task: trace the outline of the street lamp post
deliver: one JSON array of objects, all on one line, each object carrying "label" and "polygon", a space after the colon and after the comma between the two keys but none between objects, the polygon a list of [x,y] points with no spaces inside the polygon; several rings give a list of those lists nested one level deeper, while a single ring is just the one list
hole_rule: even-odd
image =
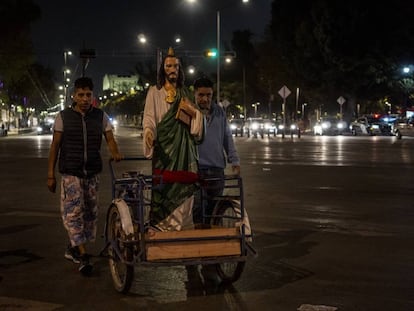
[{"label": "street lamp post", "polygon": [[246,121],[247,117],[247,113],[246,100],[246,75],[245,66],[243,63],[243,100],[244,114],[244,118]]},{"label": "street lamp post", "polygon": [[217,94],[216,96],[217,100],[217,104],[220,104],[220,60],[221,56],[220,47],[220,12],[221,11],[217,10],[216,18],[217,26],[217,50],[218,55],[217,56]]},{"label": "street lamp post", "polygon": [[[217,91],[216,99],[217,97],[217,103],[220,103],[220,60],[221,56],[220,45],[220,27],[221,29],[220,22],[221,19],[220,14],[220,10],[216,10],[216,37],[217,43],[216,41],[217,55],[217,79],[217,88],[216,93]],[[187,0],[188,3],[193,4],[197,2],[197,0]],[[242,4],[243,2],[245,4],[249,2],[249,0],[242,0]]]},{"label": "street lamp post", "polygon": [[296,117],[298,113],[299,97],[299,93],[300,91],[298,86],[296,89],[296,108],[295,115],[295,119],[297,119],[297,117]]},{"label": "street lamp post", "polygon": [[261,103],[257,102],[253,104],[252,103],[252,107],[254,107],[254,113],[255,117],[257,117],[257,113],[258,105],[261,105],[259,104]]},{"label": "street lamp post", "polygon": [[410,91],[413,89],[413,81],[411,77],[411,74],[413,66],[411,65],[407,66],[406,66],[402,69],[404,77],[401,82],[401,85],[404,90],[405,94],[405,99],[404,106],[405,108],[409,106]]},{"label": "street lamp post", "polygon": [[[217,10],[216,15],[216,21],[217,33],[216,37],[217,41],[217,61],[217,96],[216,96],[218,105],[220,102],[220,60],[222,53],[221,55],[220,46],[221,27],[221,23],[220,25],[221,19],[220,10]],[[243,3],[247,3],[250,1],[248,0],[242,0]]]},{"label": "street lamp post", "polygon": [[307,104],[308,103],[303,103],[302,106],[302,120],[304,120],[305,114],[305,107]]},{"label": "street lamp post", "polygon": [[68,76],[67,76],[70,72],[67,67],[67,62],[68,56],[72,55],[72,52],[69,50],[65,50],[63,54],[64,58],[64,67],[63,71],[64,95],[64,105],[66,105],[67,101],[68,93],[67,95],[68,83]]},{"label": "street lamp post", "polygon": [[162,51],[158,46],[157,48],[157,59],[156,66],[157,66],[156,70],[157,74],[157,80],[158,78],[159,72],[162,61]]}]

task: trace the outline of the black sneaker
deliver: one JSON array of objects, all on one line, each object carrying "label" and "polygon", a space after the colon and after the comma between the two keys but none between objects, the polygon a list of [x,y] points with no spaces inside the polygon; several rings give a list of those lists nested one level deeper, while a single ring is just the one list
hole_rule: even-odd
[{"label": "black sneaker", "polygon": [[72,248],[69,244],[65,252],[64,257],[67,259],[72,261],[77,264],[81,262],[80,259],[80,255],[79,250],[77,246],[73,247]]},{"label": "black sneaker", "polygon": [[85,276],[90,276],[92,272],[93,267],[91,263],[90,265],[89,259],[89,255],[85,254],[83,254],[80,258],[80,264],[78,270]]}]

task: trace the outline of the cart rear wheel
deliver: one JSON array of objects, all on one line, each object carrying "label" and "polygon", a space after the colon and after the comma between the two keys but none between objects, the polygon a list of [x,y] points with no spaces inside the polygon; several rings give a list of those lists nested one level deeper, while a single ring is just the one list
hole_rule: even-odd
[{"label": "cart rear wheel", "polygon": [[[126,244],[122,242],[125,238],[125,234],[122,229],[121,219],[118,208],[115,204],[111,204],[107,216],[107,221],[106,238],[109,244],[108,248],[109,260],[109,267],[115,289],[119,292],[123,293],[127,293],[131,287],[134,275],[134,266],[130,264],[125,263],[133,261],[133,246],[130,244]],[[119,251],[123,258],[118,257],[117,250]]]},{"label": "cart rear wheel", "polygon": [[[214,216],[228,216],[226,217],[212,217],[213,225],[217,225],[230,228],[234,228],[239,220],[235,218],[229,218],[232,217],[237,217],[237,214],[235,210],[232,202],[228,201],[220,201],[217,205],[214,212]],[[225,262],[216,264],[216,269],[219,276],[224,284],[231,284],[239,279],[244,269],[245,261],[234,261],[230,262]]]}]

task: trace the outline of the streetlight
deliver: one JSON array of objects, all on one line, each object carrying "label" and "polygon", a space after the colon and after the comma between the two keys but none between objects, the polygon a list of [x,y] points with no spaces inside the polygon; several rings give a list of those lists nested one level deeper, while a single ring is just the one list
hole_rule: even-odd
[{"label": "streetlight", "polygon": [[187,71],[190,75],[194,75],[196,72],[196,68],[194,66],[190,65],[187,69]]},{"label": "streetlight", "polygon": [[260,102],[255,102],[257,103],[252,104],[252,107],[254,107],[255,115],[256,118],[257,116],[257,109],[259,104],[260,106]]},{"label": "streetlight", "polygon": [[174,40],[177,46],[178,45],[181,43],[181,37],[177,35]]},{"label": "streetlight", "polygon": [[387,114],[391,114],[392,113],[392,109],[391,102],[390,104],[387,100],[385,103],[385,105],[387,105],[389,109],[389,113]]},{"label": "streetlight", "polygon": [[217,103],[220,104],[220,59],[221,55],[220,48],[220,28],[221,30],[220,23],[220,12],[221,11],[217,10],[216,17],[216,25],[217,33],[216,37],[217,41],[216,45],[218,54],[217,61],[217,93],[216,97],[217,99]]},{"label": "streetlight", "polygon": [[233,58],[230,56],[226,56],[225,59],[226,64],[228,64],[232,63]]},{"label": "streetlight", "polygon": [[[217,54],[218,54],[216,59],[217,63],[217,84],[216,82],[217,89],[216,94],[217,102],[219,105],[220,101],[220,60],[221,56],[220,45],[220,35],[221,31],[220,21],[221,17],[220,14],[220,10],[216,10],[216,40],[217,40],[216,44]],[[193,4],[197,3],[197,0],[186,0],[188,4]],[[241,2],[245,4],[249,2],[249,0],[242,0],[243,1]]]},{"label": "streetlight", "polygon": [[[217,103],[220,103],[220,60],[221,56],[220,45],[220,34],[221,30],[220,23],[220,10],[217,10],[216,18],[217,22],[217,50],[218,54],[217,61]],[[242,3],[247,3],[250,1],[248,0],[242,0]]]},{"label": "streetlight", "polygon": [[302,120],[304,120],[305,114],[305,106],[307,106],[307,103],[303,103],[302,106]]},{"label": "streetlight", "polygon": [[[156,66],[157,78],[158,76],[159,70],[162,60],[162,52],[161,50],[157,45],[156,50]],[[138,40],[140,44],[145,45],[146,45],[148,41],[146,36],[142,33],[138,35]]]},{"label": "streetlight", "polygon": [[413,90],[414,86],[414,82],[411,76],[412,70],[414,66],[413,65],[410,65],[403,67],[402,71],[404,76],[400,83],[401,86],[405,93],[405,101],[404,106],[408,108],[409,104],[410,92]]},{"label": "streetlight", "polygon": [[299,98],[299,94],[300,90],[298,86],[296,89],[296,104],[295,119],[298,117],[296,117],[298,113]]},{"label": "streetlight", "polygon": [[70,79],[68,78],[68,74],[70,74],[70,70],[67,67],[67,62],[68,56],[72,55],[72,52],[69,50],[65,50],[63,54],[64,58],[64,66],[63,73],[64,91],[64,104],[68,103],[67,102],[67,87],[68,89]]}]

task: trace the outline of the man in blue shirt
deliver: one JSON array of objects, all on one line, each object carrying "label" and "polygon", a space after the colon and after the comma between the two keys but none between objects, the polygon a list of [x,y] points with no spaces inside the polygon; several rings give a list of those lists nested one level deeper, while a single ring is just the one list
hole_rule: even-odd
[{"label": "man in blue shirt", "polygon": [[[194,84],[195,102],[204,114],[206,119],[206,132],[203,142],[198,145],[199,161],[198,167],[199,171],[199,177],[203,184],[205,191],[202,196],[213,197],[222,194],[224,185],[224,173],[227,163],[231,164],[233,174],[240,175],[240,160],[236,149],[234,143],[231,131],[227,119],[226,114],[222,107],[212,101],[213,95],[213,82],[205,77],[203,77],[196,80]],[[194,224],[209,223],[209,217],[203,218],[203,211],[199,199],[194,203],[193,216]],[[213,211],[215,202],[212,200],[208,200],[203,203],[205,209],[204,214],[211,215]],[[202,182],[206,178],[214,180]]]}]

